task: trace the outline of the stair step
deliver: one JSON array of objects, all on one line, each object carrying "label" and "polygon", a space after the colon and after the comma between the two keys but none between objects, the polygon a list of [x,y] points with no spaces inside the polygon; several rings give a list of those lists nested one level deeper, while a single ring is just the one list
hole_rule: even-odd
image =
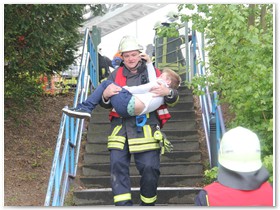
[{"label": "stair step", "polygon": [[169,112],[170,111],[177,110],[192,110],[194,109],[194,105],[193,102],[187,102],[181,101],[179,100],[177,104],[173,107],[168,107]]},{"label": "stair step", "polygon": [[[158,186],[161,187],[178,187],[195,186],[199,185],[203,180],[203,176],[200,174],[195,174],[193,175],[161,175],[159,181]],[[110,176],[95,176],[93,177],[80,177],[80,180],[86,188],[109,188],[111,187]],[[133,175],[135,176],[130,176],[131,184],[132,187],[139,187],[140,180],[140,176],[138,175]]]},{"label": "stair step", "polygon": [[180,95],[183,94],[188,94],[193,95],[192,90],[188,88],[185,86],[180,86],[178,89],[178,91]]},{"label": "stair step", "polygon": [[[196,140],[189,139],[191,140],[186,139],[182,140],[178,140],[170,139],[171,144],[172,142],[173,147],[173,151],[194,151],[199,150],[199,142]],[[85,146],[85,152],[88,153],[105,152],[109,151],[107,149],[107,141],[102,142],[97,140],[93,141],[95,142],[88,142]]]},{"label": "stair step", "polygon": [[[201,188],[195,186],[201,186],[203,179],[203,166],[201,162],[201,154],[199,146],[196,118],[194,107],[192,90],[186,87],[182,86],[178,90],[180,97],[179,102],[173,107],[169,107],[168,109],[172,117],[167,123],[162,130],[173,145],[174,149],[172,153],[165,153],[161,158],[161,173],[157,189],[158,197],[156,206],[165,206],[169,205],[178,206],[193,206],[195,197]],[[87,139],[85,147],[85,151],[83,155],[83,162],[79,168],[80,172],[79,181],[80,179],[81,187],[90,188],[78,191],[74,191],[73,197],[75,205],[80,206],[94,205],[105,206],[114,206],[110,180],[110,155],[107,149],[107,139],[110,129],[110,124],[108,116],[109,111],[99,106],[93,112],[88,126]],[[132,154],[130,169],[130,176],[132,188],[132,198],[135,205],[139,205],[140,201],[139,194],[139,190],[140,176],[138,171],[135,166],[134,157]]]},{"label": "stair step", "polygon": [[179,102],[191,102],[192,104],[193,100],[193,95],[191,94],[185,93],[181,94],[183,93],[180,93],[179,100]]},{"label": "stair step", "polygon": [[[173,109],[168,108],[169,111],[171,115],[171,120],[175,120],[173,119],[180,120],[187,120],[185,119],[191,120],[195,120],[196,118],[196,117],[195,113],[193,109],[191,110],[179,110],[172,108]],[[106,112],[99,112],[97,113],[93,111],[92,116],[90,123],[90,124],[94,124],[93,126],[95,126],[95,124],[101,123],[110,123],[108,116],[108,111]]]},{"label": "stair step", "polygon": [[92,143],[97,141],[100,142],[107,142],[108,140],[108,136],[110,135],[110,131],[108,130],[102,130],[97,132],[94,128],[94,131],[93,129],[89,129],[87,133],[87,142]]},{"label": "stair step", "polygon": [[[191,187],[159,187],[157,193],[157,201],[156,205],[190,205],[190,206],[194,204],[194,199],[197,194],[201,188]],[[114,205],[113,200],[113,196],[111,188],[103,188],[101,189],[90,189],[78,191],[74,191],[74,202],[76,206],[99,205]],[[132,200],[135,205],[139,205],[140,201],[139,188],[132,188],[131,190],[132,196]]]},{"label": "stair step", "polygon": [[172,110],[170,111],[169,109],[169,111],[171,115],[171,119],[181,120],[190,119],[188,120],[192,119],[195,120],[196,118],[196,116],[194,110]]},{"label": "stair step", "polygon": [[168,129],[172,130],[171,129],[175,131],[181,130],[186,131],[192,130],[196,130],[197,128],[196,122],[192,119],[179,120],[175,119],[177,120],[169,120],[164,126],[164,130],[170,130]]},{"label": "stair step", "polygon": [[[187,139],[191,140],[198,139],[198,135],[197,130],[175,130],[171,128],[167,129],[165,126],[162,130],[166,135],[169,140],[176,139]],[[169,123],[168,121],[167,125]]]},{"label": "stair step", "polygon": [[[193,162],[197,161],[199,162],[201,158],[201,154],[200,151],[188,151],[190,152],[182,151],[174,151],[176,152],[166,153],[161,156],[161,161],[162,163],[167,162],[176,162],[180,161]],[[110,162],[110,157],[109,152],[105,151],[107,152],[91,153],[85,153],[84,156],[84,163],[87,164],[106,164]],[[131,157],[131,162],[134,162],[134,156]]]},{"label": "stair step", "polygon": [[[196,122],[193,120],[185,119],[187,120],[169,120],[164,127],[166,129],[181,130],[185,130],[185,131],[189,130],[193,130],[196,129]],[[98,131],[103,130],[110,130],[111,125],[107,122],[99,122],[98,124],[94,124],[94,129]]]},{"label": "stair step", "polygon": [[[203,170],[203,167],[201,163],[174,162],[170,163],[161,163],[161,174],[170,175],[183,175],[187,174],[191,175],[196,174],[201,174]],[[84,164],[82,168],[82,172],[84,176],[109,176],[110,174],[110,165],[109,163],[107,164]],[[133,175],[138,175],[138,172],[136,168],[134,163],[132,163],[130,167],[130,174]]]},{"label": "stair step", "polygon": [[[162,130],[166,135],[168,139],[172,141],[172,139],[187,139],[191,140],[198,139],[198,137],[197,130],[173,130],[172,128],[168,130],[164,127]],[[93,132],[92,129],[88,131],[87,136],[87,141],[91,143],[94,142],[98,141],[99,142],[107,142],[108,138],[109,132],[108,130],[104,131],[96,132],[98,131]],[[169,123],[168,121],[167,125]]]}]

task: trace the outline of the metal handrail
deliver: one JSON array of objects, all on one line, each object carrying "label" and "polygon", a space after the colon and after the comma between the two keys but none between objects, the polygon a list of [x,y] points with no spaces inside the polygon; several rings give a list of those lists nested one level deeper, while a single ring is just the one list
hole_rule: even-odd
[{"label": "metal handrail", "polygon": [[[219,150],[219,146],[222,135],[224,134],[226,130],[221,109],[221,108],[218,102],[218,94],[215,90],[213,93],[210,93],[208,84],[204,87],[198,87],[205,93],[199,96],[202,113],[203,126],[205,133],[208,152],[210,163],[211,168],[218,165],[217,160],[217,153]],[[195,67],[191,70],[195,71],[193,75],[206,75],[205,65],[201,65],[207,63],[205,58],[204,43],[204,34],[202,33],[195,32],[192,33],[193,37],[192,36],[193,46],[193,50],[195,53],[193,57],[193,62]],[[214,116],[215,120],[215,126],[212,125],[215,129],[215,135],[216,133],[214,140],[211,134],[211,126],[212,120]],[[197,35],[198,33],[200,36],[200,40],[198,40]],[[196,69],[200,69],[197,72]]]},{"label": "metal handrail", "polygon": [[[63,113],[60,124],[54,156],[49,181],[44,206],[63,206],[72,179],[76,177],[81,142],[84,125],[84,119],[77,119],[68,116]],[[74,107],[79,103],[83,102],[87,97],[89,91],[90,83],[93,87],[97,87],[98,81],[97,56],[97,52],[88,29],[85,29],[84,41],[78,79],[73,104]]]}]

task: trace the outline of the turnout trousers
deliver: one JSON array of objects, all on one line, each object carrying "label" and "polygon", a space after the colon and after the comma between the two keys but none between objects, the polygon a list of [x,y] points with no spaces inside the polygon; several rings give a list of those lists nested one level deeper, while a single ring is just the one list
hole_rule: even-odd
[{"label": "turnout trousers", "polygon": [[[111,149],[110,152],[111,174],[111,180],[112,190],[114,198],[114,202],[116,206],[129,206],[133,205],[132,198],[131,189],[130,174],[129,169],[131,158],[131,153],[129,152],[127,140],[125,144],[123,150]],[[137,170],[139,171],[141,177],[140,182],[140,198],[141,202],[140,205],[154,206],[157,198],[157,191],[158,181],[160,174],[160,150],[152,150],[139,153],[134,153],[134,158]]]}]

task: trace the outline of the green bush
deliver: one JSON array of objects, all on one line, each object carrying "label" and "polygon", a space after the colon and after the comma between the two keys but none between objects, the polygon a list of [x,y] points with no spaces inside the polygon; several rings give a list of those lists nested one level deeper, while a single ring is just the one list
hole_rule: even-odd
[{"label": "green bush", "polygon": [[218,167],[214,167],[212,168],[204,171],[204,184],[207,185],[213,182],[217,179]]},{"label": "green bush", "polygon": [[273,183],[273,155],[268,155],[270,156],[265,156],[263,159],[263,163],[264,167],[266,167],[270,174],[269,180],[268,180],[272,185]]}]

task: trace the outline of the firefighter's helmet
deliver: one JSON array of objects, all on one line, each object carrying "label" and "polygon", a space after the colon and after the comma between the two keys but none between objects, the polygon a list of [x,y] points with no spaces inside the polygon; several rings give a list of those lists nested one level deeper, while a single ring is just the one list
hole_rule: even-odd
[{"label": "firefighter's helmet", "polygon": [[139,44],[135,37],[131,36],[124,36],[120,42],[119,47],[119,52],[121,53],[125,52],[132,51],[136,50],[141,51],[143,50],[143,46]]},{"label": "firefighter's helmet", "polygon": [[153,29],[155,30],[162,26],[161,21],[157,21],[154,25],[154,28]]},{"label": "firefighter's helmet", "polygon": [[218,157],[220,165],[230,170],[240,172],[251,172],[259,170],[262,166],[261,157],[260,143],[257,135],[253,132],[248,129],[239,126],[228,131],[224,134],[221,141],[219,153],[219,157]]},{"label": "firefighter's helmet", "polygon": [[173,11],[169,11],[171,12],[168,12],[167,16],[166,14],[167,19],[168,19],[172,22],[176,20],[178,17],[178,12]]}]

